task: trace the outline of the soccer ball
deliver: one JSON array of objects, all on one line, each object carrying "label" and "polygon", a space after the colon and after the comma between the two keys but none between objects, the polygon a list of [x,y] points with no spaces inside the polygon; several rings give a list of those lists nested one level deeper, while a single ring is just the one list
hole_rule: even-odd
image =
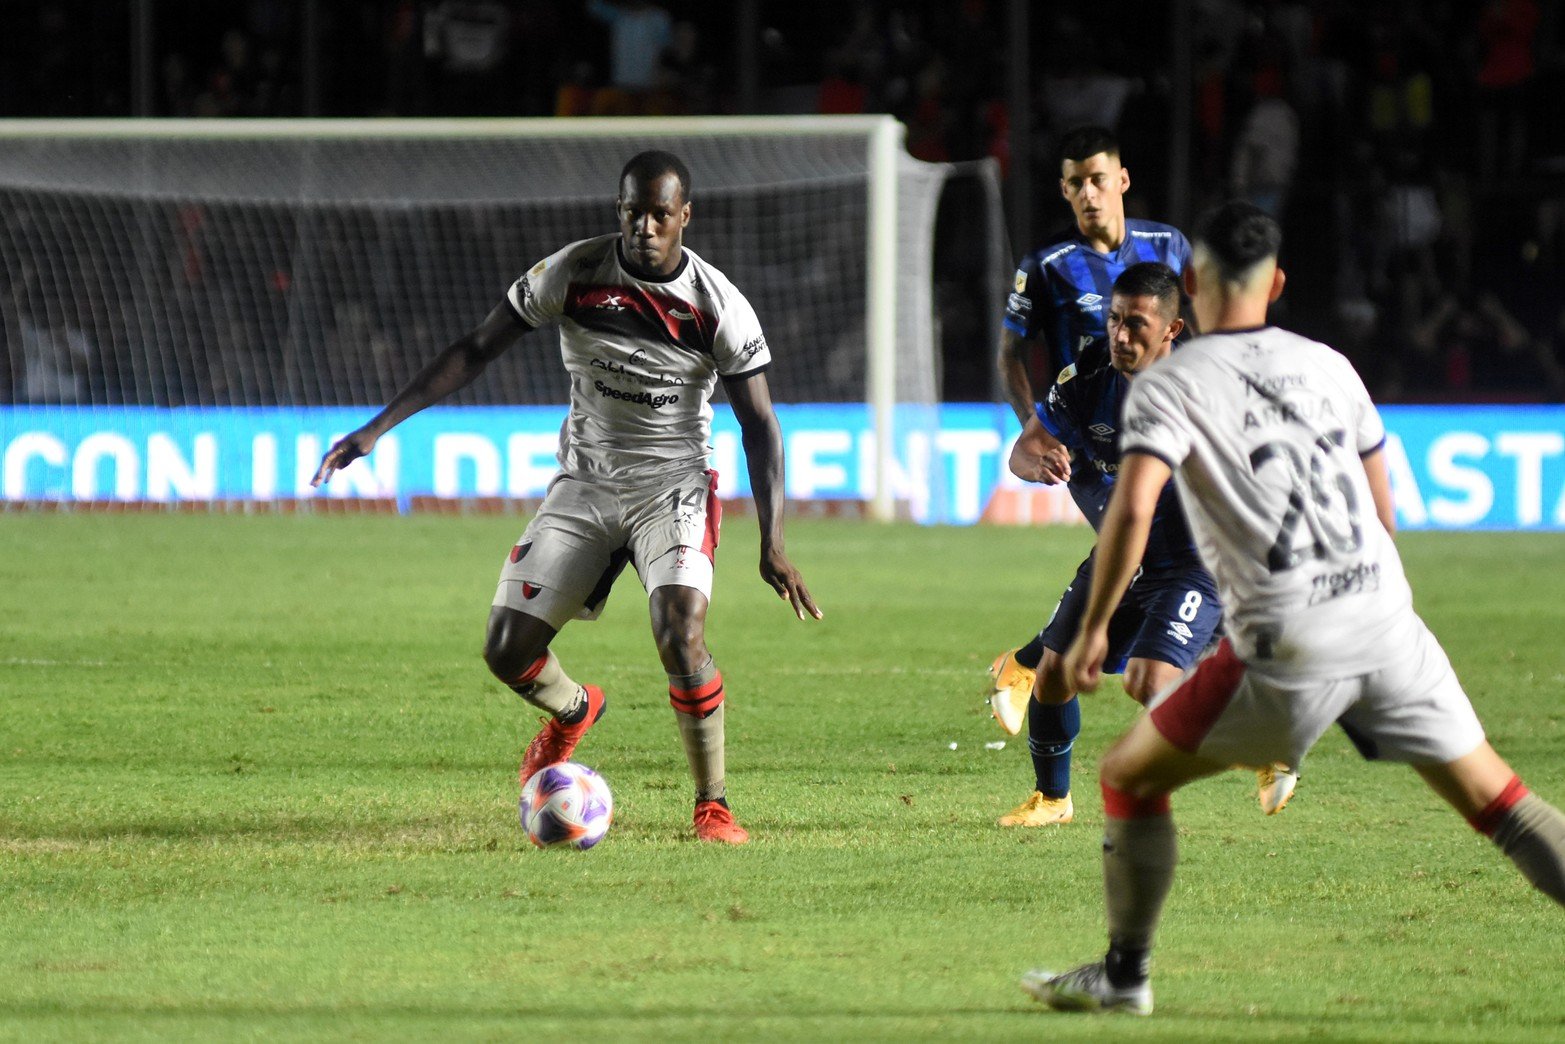
[{"label": "soccer ball", "polygon": [[583,850],[590,848],[604,837],[612,821],[613,799],[606,782],[592,768],[566,761],[550,765],[536,772],[522,788],[519,808],[520,822],[529,839],[539,848],[571,847]]}]

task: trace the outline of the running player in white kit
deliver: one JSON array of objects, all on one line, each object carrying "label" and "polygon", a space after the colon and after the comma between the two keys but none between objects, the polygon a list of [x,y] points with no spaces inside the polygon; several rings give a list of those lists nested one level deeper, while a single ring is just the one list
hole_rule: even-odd
[{"label": "running player in white kit", "polygon": [[724,686],[703,637],[720,524],[716,473],[708,469],[711,397],[720,376],[740,426],[761,534],[761,575],[801,618],[822,616],[783,547],[783,445],[766,378],[770,353],[753,308],[724,275],[683,245],[682,234],[690,218],[689,172],[670,152],[651,151],[633,157],[622,172],[616,206],[621,232],[573,243],[530,268],[481,324],[438,356],[369,423],[340,441],[325,455],[313,484],[370,451],[378,438],[402,420],[466,385],[529,329],[558,322],[561,355],[572,380],[570,408],[560,434],[559,465],[542,506],[503,564],[488,626],[484,657],[494,675],[549,716],[522,756],[520,783],[548,764],[566,760],[605,709],[604,691],[569,679],[548,644],[567,620],[596,618],[618,573],[630,563],[648,592],[653,635],[669,680],[669,694],[695,787],[694,831],[701,840],[740,844],[749,838],[727,805],[724,766]]},{"label": "running player in white kit", "polygon": [[1265,324],[1268,304],[1280,295],[1285,277],[1276,263],[1281,235],[1275,221],[1250,204],[1228,203],[1205,221],[1184,279],[1201,329],[1208,332],[1136,378],[1125,403],[1118,481],[1100,532],[1092,594],[1064,668],[1081,691],[1096,688],[1108,643],[1107,624],[1139,562],[1159,492],[1173,475],[1203,562],[1218,581],[1229,637],[1181,683],[1161,697],[1105,755],[1100,772],[1106,819],[1103,861],[1109,936],[1107,957],[1064,974],[1030,971],[1021,982],[1027,992],[1061,1010],[1152,1012],[1147,956],[1177,860],[1169,794],[1184,784],[1236,765],[1256,766],[1279,761],[1295,767],[1328,727],[1339,720],[1365,757],[1408,763],[1476,829],[1490,837],[1538,889],[1565,905],[1565,815],[1530,792],[1490,745],[1441,647],[1412,609],[1411,596],[1391,534],[1394,522],[1382,421],[1348,360],[1326,346]]}]

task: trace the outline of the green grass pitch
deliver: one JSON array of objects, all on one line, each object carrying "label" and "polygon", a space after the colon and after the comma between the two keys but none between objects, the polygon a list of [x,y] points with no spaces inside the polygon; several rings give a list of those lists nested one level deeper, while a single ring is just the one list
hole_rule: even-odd
[{"label": "green grass pitch", "polygon": [[[1085,530],[924,529],[823,521],[792,524],[789,547],[827,616],[801,624],[756,577],[753,522],[728,524],[708,636],[728,683],[730,798],[756,839],[742,850],[697,845],[689,836],[690,788],[637,584],[624,578],[600,622],[571,624],[555,645],[574,677],[604,685],[612,706],[577,755],[609,780],[618,804],[610,836],[590,853],[532,851],[516,824],[514,771],[535,717],[489,678],[478,653],[493,582],[518,518],[9,515],[0,516],[0,1039],[977,1040],[1535,1040],[1565,1038],[1565,917],[1401,767],[1364,764],[1335,730],[1312,753],[1295,803],[1273,820],[1259,815],[1249,775],[1229,774],[1175,796],[1183,859],[1155,959],[1156,1016],[1099,1020],[1044,1012],[1015,987],[1019,971],[1086,960],[1102,952],[1095,759],[1135,710],[1113,684],[1086,700],[1077,760],[1077,823],[1064,829],[1002,833],[992,822],[1031,789],[1024,739],[1001,740],[980,697],[988,659],[1041,623],[1089,542]],[[1564,541],[1556,534],[1403,535],[1419,609],[1448,648],[1497,746],[1541,795],[1565,802]]]}]

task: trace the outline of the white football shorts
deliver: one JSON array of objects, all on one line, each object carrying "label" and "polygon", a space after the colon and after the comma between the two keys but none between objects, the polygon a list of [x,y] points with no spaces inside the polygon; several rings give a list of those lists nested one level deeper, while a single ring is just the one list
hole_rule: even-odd
[{"label": "white football shorts", "polygon": [[542,505],[504,562],[493,602],[538,617],[558,630],[571,619],[596,619],[614,582],[628,561],[635,566],[647,593],[667,584],[693,587],[709,599],[721,521],[716,471],[700,470],[650,485],[628,487],[601,481],[585,481],[561,473],[552,480]]},{"label": "white football shorts", "polygon": [[1337,721],[1365,757],[1414,764],[1443,764],[1472,752],[1485,739],[1484,731],[1442,647],[1420,619],[1409,610],[1407,627],[1398,627],[1397,658],[1391,664],[1368,674],[1328,680],[1277,679],[1257,672],[1238,659],[1227,640],[1178,685],[1153,702],[1150,713],[1159,732],[1176,747],[1216,762],[1257,767],[1279,762],[1297,768],[1310,748]]}]

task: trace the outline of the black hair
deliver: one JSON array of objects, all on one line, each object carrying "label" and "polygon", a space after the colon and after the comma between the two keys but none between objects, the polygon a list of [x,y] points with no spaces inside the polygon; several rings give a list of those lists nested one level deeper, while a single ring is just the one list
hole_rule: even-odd
[{"label": "black hair", "polygon": [[1199,224],[1195,242],[1206,249],[1217,265],[1220,277],[1224,282],[1235,283],[1242,282],[1257,263],[1278,257],[1282,238],[1281,228],[1275,219],[1253,204],[1239,200],[1233,200],[1219,206],[1205,216]]},{"label": "black hair", "polygon": [[1171,317],[1178,315],[1181,289],[1179,277],[1168,265],[1158,262],[1139,262],[1128,267],[1114,280],[1112,293],[1129,297],[1146,296],[1155,298],[1161,312]]},{"label": "black hair", "polygon": [[1065,134],[1061,140],[1059,150],[1061,162],[1070,161],[1078,162],[1100,153],[1116,156],[1120,155],[1120,144],[1114,133],[1105,127],[1094,125],[1075,127]]},{"label": "black hair", "polygon": [[648,184],[667,174],[673,174],[679,182],[682,202],[688,202],[690,197],[690,175],[687,167],[679,158],[670,152],[659,150],[648,150],[633,156],[625,165],[620,175],[619,190],[623,190],[625,179],[633,177],[642,184]]}]

